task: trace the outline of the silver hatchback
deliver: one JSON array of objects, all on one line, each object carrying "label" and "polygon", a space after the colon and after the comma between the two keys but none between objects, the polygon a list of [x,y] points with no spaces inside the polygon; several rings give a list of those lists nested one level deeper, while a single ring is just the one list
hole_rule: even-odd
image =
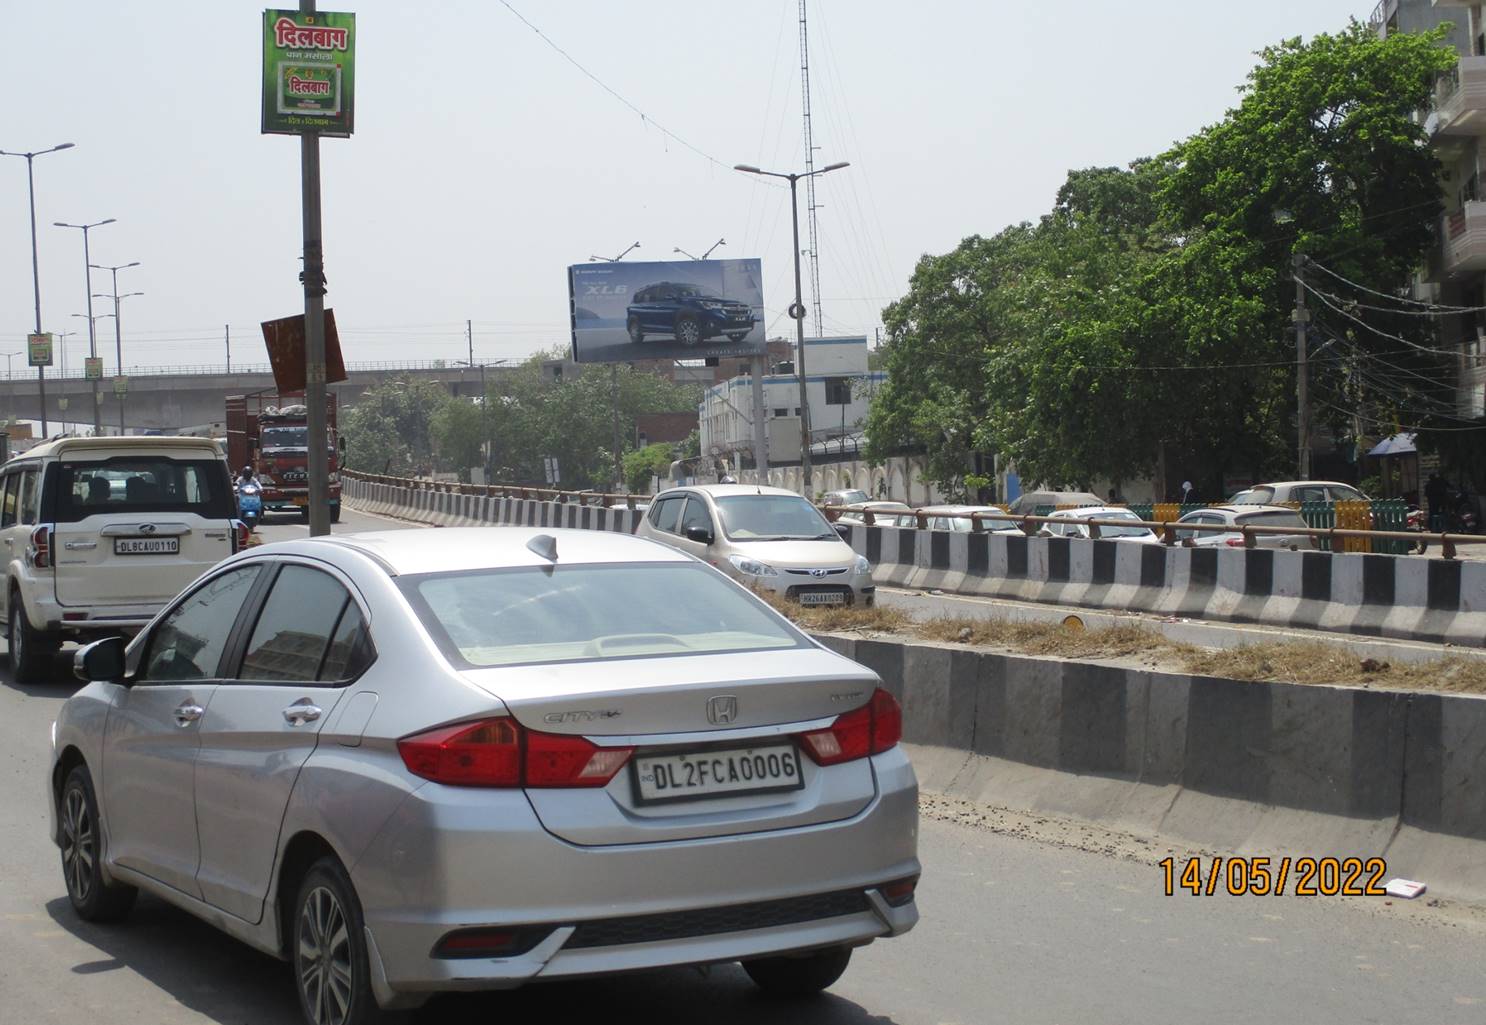
[{"label": "silver hatchback", "polygon": [[438,991],[510,988],[521,983],[673,965],[739,961],[765,991],[805,995],[832,984],[856,947],[915,925],[917,783],[899,742],[902,712],[872,672],[821,647],[725,575],[659,543],[603,532],[490,528],[341,535],[264,546],[229,559],[179,597],[131,643],[102,639],[76,657],[87,685],[63,706],[53,732],[49,801],[70,903],[88,921],[122,918],[142,888],[291,963],[306,1020],[321,1025],[368,1021],[381,1010],[416,1006]]}]

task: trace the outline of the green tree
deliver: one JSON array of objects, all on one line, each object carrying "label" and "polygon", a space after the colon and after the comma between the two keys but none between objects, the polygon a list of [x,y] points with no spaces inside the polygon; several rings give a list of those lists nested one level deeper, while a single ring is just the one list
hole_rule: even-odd
[{"label": "green tree", "polygon": [[623,466],[626,484],[631,492],[644,492],[648,490],[653,476],[665,479],[675,455],[676,446],[669,443],[653,443],[641,449],[626,452],[623,458]]},{"label": "green tree", "polygon": [[347,438],[349,467],[371,473],[406,474],[434,466],[433,443],[430,431],[434,412],[450,400],[447,392],[439,383],[400,377],[368,390],[341,414],[341,433]]},{"label": "green tree", "polygon": [[[869,455],[877,460],[907,447],[927,451],[931,478],[959,492],[973,451],[998,451],[1013,458],[1025,478],[1059,485],[1149,474],[1163,446],[1183,452],[1205,471],[1204,492],[1220,491],[1225,470],[1261,476],[1288,464],[1294,439],[1293,254],[1300,253],[1353,281],[1386,292],[1401,293],[1432,242],[1432,225],[1439,212],[1438,165],[1416,120],[1437,75],[1456,59],[1437,33],[1380,39],[1356,22],[1341,32],[1264,49],[1234,111],[1156,160],[1070,172],[1051,212],[1035,225],[1019,224],[990,237],[970,236],[952,253],[921,258],[905,297],[883,311],[888,334],[882,358],[890,377],[868,419]],[[1371,311],[1367,322],[1390,335],[1345,330],[1346,318],[1327,310],[1324,324],[1338,351],[1314,366],[1321,409],[1340,408],[1357,361],[1391,347],[1393,398],[1413,396],[1408,374],[1435,381],[1443,367],[1427,350],[1433,337],[1429,321]]]},{"label": "green tree", "polygon": [[439,467],[457,471],[467,482],[470,468],[483,465],[482,448],[487,438],[487,418],[484,407],[479,403],[452,397],[433,410],[430,422],[430,432]]}]

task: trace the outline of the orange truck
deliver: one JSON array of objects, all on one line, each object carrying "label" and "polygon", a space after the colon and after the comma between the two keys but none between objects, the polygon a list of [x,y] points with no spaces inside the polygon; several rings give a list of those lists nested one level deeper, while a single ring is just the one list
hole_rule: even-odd
[{"label": "orange truck", "polygon": [[[262,485],[264,511],[298,511],[304,522],[309,522],[308,445],[308,415],[303,393],[282,393],[266,390],[245,395],[229,396],[226,401],[227,456],[234,478],[243,466],[250,466]],[[329,518],[332,523],[339,522],[341,491],[339,464],[342,447],[337,430],[337,398],[329,393],[326,412],[329,482]]]}]

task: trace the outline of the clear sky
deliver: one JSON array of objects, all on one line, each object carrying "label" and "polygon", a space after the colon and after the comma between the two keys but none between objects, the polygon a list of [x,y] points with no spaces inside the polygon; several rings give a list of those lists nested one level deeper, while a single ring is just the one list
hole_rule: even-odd
[{"label": "clear sky", "polygon": [[[515,357],[567,341],[566,265],[642,244],[628,259],[671,259],[676,246],[698,254],[725,237],[715,256],[763,258],[770,335],[784,332],[792,292],[788,192],[730,169],[737,162],[790,171],[802,165],[797,0],[509,0],[441,0],[425,3],[333,0],[322,6],[358,13],[356,135],[322,142],[326,271],[348,361],[463,359],[465,319],[473,320],[476,358]],[[826,334],[873,333],[885,302],[903,293],[917,258],[1047,211],[1068,168],[1122,164],[1153,153],[1220,118],[1263,44],[1334,29],[1372,10],[1366,0],[1062,0],[811,0],[809,20],[818,163],[852,162],[820,180],[820,267]],[[91,233],[94,264],[142,263],[119,274],[119,291],[146,293],[123,301],[124,364],[221,364],[223,324],[231,324],[234,363],[265,361],[259,322],[301,311],[299,145],[292,137],[259,135],[261,6],[221,0],[169,5],[129,0],[2,0],[6,56],[0,63],[0,150],[34,150],[69,141],[77,148],[35,159],[44,329],[81,332],[66,342],[74,367],[87,349],[81,234],[51,223],[118,219]],[[21,350],[33,320],[25,161],[0,159],[0,353]],[[511,8],[647,117],[637,114],[547,45]],[[95,322],[107,373],[114,373],[113,319]],[[93,293],[110,292],[109,277],[94,271]]]}]

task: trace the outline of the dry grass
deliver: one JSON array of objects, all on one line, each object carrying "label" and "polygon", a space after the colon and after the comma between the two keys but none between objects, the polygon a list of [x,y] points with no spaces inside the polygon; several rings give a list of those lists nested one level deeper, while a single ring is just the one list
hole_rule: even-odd
[{"label": "dry grass", "polygon": [[1454,656],[1418,663],[1393,663],[1360,657],[1339,644],[1309,641],[1264,644],[1213,650],[1175,642],[1148,628],[1132,625],[1087,631],[1073,616],[1069,625],[984,619],[953,618],[915,619],[900,609],[885,607],[803,607],[768,594],[762,596],[800,627],[813,632],[885,634],[999,650],[1010,653],[1073,659],[1108,660],[1138,659],[1152,667],[1175,672],[1248,681],[1346,685],[1398,690],[1420,690],[1486,694],[1486,659]]}]

